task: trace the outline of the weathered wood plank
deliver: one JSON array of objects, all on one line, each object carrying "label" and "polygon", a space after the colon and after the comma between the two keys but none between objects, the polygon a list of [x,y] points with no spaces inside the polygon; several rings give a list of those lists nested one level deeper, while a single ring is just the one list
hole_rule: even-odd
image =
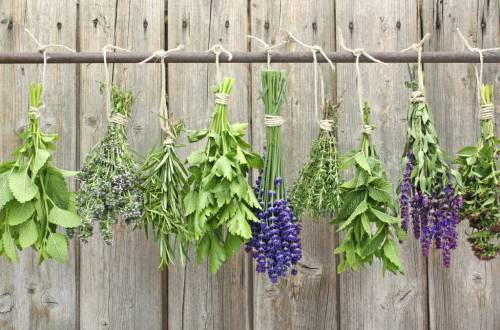
[{"label": "weathered wood plank", "polygon": [[[75,271],[75,258],[74,245],[70,244],[69,262],[63,265],[51,260],[39,266],[37,256],[31,251],[23,251],[19,264],[9,264],[4,260],[0,260],[0,329],[74,329],[77,310]],[[0,3],[0,15],[3,22],[0,26],[0,51],[35,51],[37,47],[24,31],[25,26],[42,42],[61,43],[71,47],[75,46],[76,34],[76,4],[59,0],[57,1],[13,1]],[[47,70],[45,99],[47,106],[41,117],[43,130],[58,133],[61,137],[55,157],[56,164],[63,168],[74,169],[76,164],[76,92],[74,88],[75,74],[75,67],[71,65],[62,65]],[[0,66],[0,76],[2,80],[0,91],[1,109],[0,114],[1,140],[0,153],[2,162],[11,159],[10,154],[20,142],[18,134],[23,126],[27,124],[28,95],[30,81],[41,81],[41,65],[12,66]]]},{"label": "weathered wood plank", "polygon": [[[459,248],[453,252],[451,268],[447,269],[443,268],[441,253],[437,250],[429,259],[429,304],[431,329],[497,329],[500,323],[498,308],[500,301],[500,288],[494,280],[500,278],[500,264],[497,260],[489,262],[478,261],[474,256],[466,239],[465,233],[468,224],[464,221],[460,226],[459,237]],[[433,109],[438,132],[441,137],[441,142],[445,150],[453,154],[463,146],[476,144],[479,136],[479,125],[475,75],[470,65],[429,64],[425,67],[428,98]],[[424,29],[433,34],[429,50],[460,50],[464,48],[455,30],[458,26],[467,38],[474,40],[479,47],[497,47],[500,41],[499,29],[500,15],[499,2],[486,0],[472,1],[438,1],[424,0],[422,6]],[[485,82],[496,83],[495,93],[498,101],[500,72],[498,65],[489,65],[485,67]]]},{"label": "weathered wood plank", "polygon": [[[158,269],[158,249],[153,240],[146,240],[143,232],[139,230],[132,232],[132,228],[120,223],[115,228],[115,238],[112,246],[105,246],[98,233],[88,244],[81,244],[80,308],[81,314],[80,329],[160,329],[162,325],[162,310],[161,273]],[[162,33],[164,24],[164,12],[163,1],[108,1],[80,1],[80,24],[79,29],[82,51],[100,51],[103,46],[109,43],[134,50],[147,50],[154,51],[163,47]],[[146,155],[153,143],[159,143],[160,133],[156,112],[160,96],[160,66],[142,66],[130,65],[113,65],[113,81],[119,85],[134,91],[135,99],[133,118],[129,124],[129,137],[133,148],[141,154]],[[81,160],[100,138],[106,127],[105,108],[105,99],[99,92],[98,81],[104,81],[103,66],[98,64],[82,66],[80,80],[81,119],[80,134],[80,148]]]},{"label": "weathered wood plank", "polygon": [[[426,270],[425,261],[421,256],[419,245],[415,240],[410,239],[400,247],[406,276],[383,275],[381,266],[378,262],[364,270],[354,273],[349,271],[340,276],[340,317],[342,329],[423,329],[427,327],[427,305]],[[406,65],[392,64],[386,67],[372,64],[362,66],[364,99],[372,104],[372,119],[375,129],[373,139],[395,190],[401,173],[401,157],[404,142],[408,101],[408,91],[403,84],[408,77]],[[417,11],[416,2],[397,2],[392,1],[358,2],[337,1],[336,16],[337,31],[342,30],[347,46],[352,48],[363,47],[369,50],[395,50],[404,48],[420,39],[417,24]],[[344,105],[341,112],[339,141],[344,152],[359,147],[361,121],[355,83],[355,70],[353,65],[339,65],[338,74],[338,93],[346,92]]]},{"label": "weathered wood plank", "polygon": [[[312,223],[307,219],[303,219],[304,230],[301,234],[304,255],[298,267],[299,274],[286,280],[282,280],[276,285],[272,285],[265,274],[256,274],[254,263],[250,270],[254,275],[254,329],[333,329],[337,327],[336,310],[337,312],[335,258],[333,254],[335,243],[334,232],[330,226],[324,222]],[[333,50],[335,45],[334,5],[332,1],[269,1],[251,0],[251,34],[270,42],[275,42],[284,31],[289,31],[305,43],[318,44],[326,50]],[[296,178],[300,167],[307,159],[311,144],[319,130],[318,122],[321,118],[321,110],[314,109],[313,70],[312,64],[295,65],[289,64],[272,66],[289,71],[288,98],[282,113],[286,120],[283,129],[285,176],[289,187]],[[261,71],[267,67],[262,64],[253,64],[252,69],[252,131],[255,150],[261,151],[265,143],[265,128],[263,124],[264,107],[260,99],[261,83]],[[325,77],[326,91],[330,97],[334,94],[333,77],[329,66],[323,64],[322,69]],[[261,45],[252,41],[252,51],[261,51]],[[288,50],[305,50],[292,43]]]},{"label": "weathered wood plank", "polygon": [[[168,299],[169,329],[250,329],[247,260],[243,251],[231,259],[215,276],[211,274],[207,263],[197,264],[193,255],[191,262],[185,266],[177,265],[170,268],[168,278]],[[184,43],[186,50],[205,50],[217,43],[222,43],[224,47],[230,50],[243,51],[247,49],[246,35],[247,31],[247,1],[242,0],[230,1],[203,1],[188,0],[184,1],[169,1],[168,14],[168,47],[172,48]],[[186,64],[180,65],[170,64],[169,69],[169,105],[172,116],[177,119],[185,119],[188,129],[208,128],[215,101],[211,89],[215,82],[215,66],[211,64]],[[233,76],[236,80],[235,87],[230,98],[229,109],[230,121],[248,122],[248,74],[246,65],[222,65],[223,75]],[[180,150],[180,156],[185,156],[194,149],[203,148],[202,143]]]}]

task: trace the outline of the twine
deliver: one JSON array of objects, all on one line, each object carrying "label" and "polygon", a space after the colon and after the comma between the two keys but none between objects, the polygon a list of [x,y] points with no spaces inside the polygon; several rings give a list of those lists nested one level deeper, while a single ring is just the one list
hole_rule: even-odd
[{"label": "twine", "polygon": [[[298,39],[290,32],[288,32],[289,37],[297,43],[304,47],[308,49],[312,52],[313,60],[314,87],[314,101],[315,111],[317,115],[319,111],[318,106],[318,70],[319,64],[317,60],[317,53],[319,53],[323,56],[330,66],[333,74],[335,71],[335,66],[321,46],[317,45],[310,45],[306,44]],[[320,76],[321,93],[322,103],[325,99],[325,91],[324,80],[323,76],[319,70]],[[321,127],[321,120],[320,122],[320,129]]]},{"label": "twine", "polygon": [[216,44],[206,51],[208,52],[212,52],[215,54],[216,74],[217,83],[220,83],[222,80],[222,78],[220,66],[220,62],[219,58],[221,53],[225,53],[228,57],[228,61],[232,61],[232,53],[230,52],[226,49],[220,44]]},{"label": "twine", "polygon": [[283,117],[279,116],[269,115],[265,115],[264,118],[264,123],[266,127],[279,127],[283,125],[284,121]]},{"label": "twine", "polygon": [[120,113],[114,113],[110,115],[109,122],[125,126],[127,125],[129,120],[127,116],[125,116]]},{"label": "twine", "polygon": [[42,86],[41,101],[43,105],[45,102],[44,96],[46,76],[47,60],[47,50],[53,48],[61,48],[67,50],[71,52],[76,52],[76,50],[61,44],[43,44],[26,28],[25,27],[25,31],[37,45],[38,47],[38,51],[43,54],[42,80]]},{"label": "twine", "polygon": [[44,105],[40,105],[42,106],[36,107],[30,106],[29,109],[28,114],[34,116],[35,118],[39,118],[40,116],[40,111],[43,107],[44,109]]},{"label": "twine", "polygon": [[410,97],[410,102],[413,103],[424,103],[426,100],[424,92],[420,90],[415,91],[411,92]]},{"label": "twine", "polygon": [[[417,51],[417,68],[418,90],[421,94],[416,95],[411,102],[425,102],[425,94],[423,78],[423,69],[422,65],[421,60],[423,49],[423,44],[431,37],[430,33],[426,33],[422,39],[417,43],[412,44],[412,45],[405,49],[401,50],[401,52],[405,52],[411,50]],[[409,100],[412,100],[411,96]]]},{"label": "twine", "polygon": [[223,105],[227,105],[229,99],[229,95],[224,93],[216,93],[215,96],[215,103],[218,104]]},{"label": "twine", "polygon": [[251,35],[247,35],[247,38],[256,40],[257,41],[263,45],[263,48],[267,55],[267,69],[271,71],[271,51],[276,48],[282,47],[288,43],[288,40],[283,40],[279,42],[274,45],[271,45],[267,43],[263,40],[255,36]]},{"label": "twine", "polygon": [[185,47],[181,44],[175,48],[167,50],[162,49],[154,52],[153,54],[138,64],[142,65],[148,62],[153,59],[158,58],[160,59],[161,67],[161,75],[162,77],[161,84],[160,113],[160,123],[162,130],[166,136],[164,140],[164,145],[170,145],[174,143],[174,137],[171,131],[169,124],[169,117],[166,97],[167,93],[166,88],[166,76],[165,57],[171,52],[183,50]]},{"label": "twine", "polygon": [[333,130],[333,125],[334,121],[332,120],[327,120],[325,119],[320,121],[320,129],[325,131],[328,132],[332,132]]},{"label": "twine", "polygon": [[500,50],[500,47],[496,48],[480,49],[482,48],[472,47],[464,36],[461,32],[459,28],[456,28],[457,32],[460,38],[468,50],[472,52],[476,52],[479,54],[480,62],[480,67],[479,74],[476,66],[474,66],[475,73],[477,82],[477,90],[479,102],[481,99],[481,86],[483,82],[483,76],[484,58],[483,54],[484,52]]},{"label": "twine", "polygon": [[[107,52],[112,49],[116,50],[120,50],[128,52],[130,52],[130,50],[113,45],[109,44],[102,48],[104,68],[105,68],[105,80],[106,102],[106,112],[108,120],[108,121],[113,122],[114,122],[118,124],[124,123],[118,119],[118,122],[114,121],[112,121],[111,112],[111,92],[110,88],[111,82],[110,76],[108,68],[107,57]],[[123,125],[127,125],[126,121]]]},{"label": "twine", "polygon": [[355,57],[356,79],[357,90],[360,114],[362,119],[363,125],[362,133],[370,135],[373,129],[370,125],[366,125],[364,122],[363,106],[362,85],[362,78],[360,69],[359,60],[360,56],[363,55],[374,62],[385,65],[387,64],[375,58],[367,52],[366,52],[364,48],[357,48],[353,49],[346,47],[341,30],[339,30],[339,41],[341,48],[347,51],[352,53]]},{"label": "twine", "polygon": [[482,120],[492,120],[494,117],[494,105],[490,103],[488,104],[484,104],[480,106],[480,110],[479,119]]}]

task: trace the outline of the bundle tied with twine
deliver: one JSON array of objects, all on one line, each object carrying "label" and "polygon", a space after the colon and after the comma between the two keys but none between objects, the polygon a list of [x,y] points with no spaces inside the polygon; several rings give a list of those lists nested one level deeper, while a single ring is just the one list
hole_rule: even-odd
[{"label": "bundle tied with twine", "polygon": [[161,93],[159,110],[160,124],[165,137],[161,147],[153,149],[148,155],[142,166],[142,186],[144,193],[144,200],[145,212],[141,223],[147,235],[150,228],[153,232],[155,239],[158,243],[160,248],[160,268],[167,266],[177,260],[183,263],[187,260],[189,247],[193,236],[186,221],[185,213],[184,198],[186,194],[187,172],[182,161],[176,154],[177,140],[184,129],[184,122],[170,122],[166,101],[166,72],[165,57],[171,52],[178,51],[184,49],[184,45],[168,50],[158,50],[139,64],[155,59],[160,59],[161,71]]},{"label": "bundle tied with twine", "polygon": [[318,77],[320,83],[322,118],[318,119],[320,131],[317,137],[314,141],[307,161],[300,170],[298,178],[293,184],[289,193],[290,204],[298,217],[309,215],[312,220],[317,220],[322,216],[332,216],[337,210],[340,205],[340,187],[342,179],[340,173],[338,160],[337,135],[338,112],[341,102],[337,104],[325,98],[325,87],[323,75],[317,59],[318,53],[325,58],[333,74],[335,67],[320,45],[308,45],[296,38],[293,34],[289,32],[289,38],[312,52],[313,58],[314,104],[315,115],[319,117],[318,94]]}]

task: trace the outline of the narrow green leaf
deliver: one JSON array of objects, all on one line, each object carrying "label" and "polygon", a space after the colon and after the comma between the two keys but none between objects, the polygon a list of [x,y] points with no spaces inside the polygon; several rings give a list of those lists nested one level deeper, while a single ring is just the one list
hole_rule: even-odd
[{"label": "narrow green leaf", "polygon": [[67,259],[68,255],[68,243],[66,238],[63,234],[59,233],[50,233],[46,243],[45,250],[50,257],[63,264]]},{"label": "narrow green leaf", "polygon": [[47,150],[41,149],[36,149],[35,159],[34,162],[32,172],[32,176],[35,177],[40,169],[46,164],[49,159],[51,155]]},{"label": "narrow green leaf", "polygon": [[354,211],[344,223],[340,226],[338,230],[340,231],[344,229],[351,224],[352,221],[359,215],[363,213],[368,209],[368,205],[367,204],[366,199],[365,199],[358,205]]},{"label": "narrow green leaf", "polygon": [[354,157],[357,164],[363,169],[370,174],[371,174],[371,172],[370,167],[366,158],[363,152],[360,152],[356,153],[355,157]]},{"label": "narrow green leaf", "polygon": [[14,240],[8,230],[5,230],[2,236],[3,250],[5,254],[5,255],[9,260],[13,262],[18,262],[17,251]]},{"label": "narrow green leaf", "polygon": [[370,207],[370,212],[377,218],[381,221],[388,224],[396,224],[401,222],[400,219],[389,215],[374,208]]}]

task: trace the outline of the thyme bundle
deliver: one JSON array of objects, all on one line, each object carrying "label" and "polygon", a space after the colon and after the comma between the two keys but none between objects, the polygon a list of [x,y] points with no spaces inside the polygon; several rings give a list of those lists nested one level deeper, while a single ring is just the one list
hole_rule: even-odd
[{"label": "thyme bundle", "polygon": [[369,121],[370,107],[366,102],[363,108],[363,120],[364,128],[362,132],[360,150],[351,152],[341,157],[341,168],[346,169],[354,167],[355,176],[341,185],[341,197],[342,205],[336,217],[331,223],[339,225],[338,231],[344,232],[341,244],[336,248],[335,253],[343,255],[343,259],[338,267],[338,272],[342,273],[347,267],[356,272],[367,263],[371,264],[375,257],[382,261],[384,271],[387,270],[395,274],[404,272],[400,260],[397,239],[401,237],[400,224],[400,219],[391,215],[393,207],[391,194],[392,190],[383,168],[382,164],[370,139],[372,128]]},{"label": "thyme bundle", "polygon": [[489,260],[495,258],[500,251],[500,216],[500,174],[499,163],[500,151],[498,147],[500,140],[495,136],[493,118],[494,111],[492,102],[493,90],[493,85],[481,85],[480,93],[481,99],[481,134],[478,146],[469,146],[462,149],[458,152],[459,171],[462,177],[464,189],[464,202],[461,214],[464,218],[468,219],[472,232],[467,238],[476,257],[483,260]]},{"label": "thyme bundle", "polygon": [[445,159],[444,153],[439,144],[438,138],[423,91],[423,78],[419,67],[419,73],[417,78],[414,69],[411,73],[411,81],[406,86],[412,90],[410,99],[411,103],[407,115],[408,120],[407,139],[404,149],[403,162],[404,173],[400,186],[399,198],[403,229],[407,232],[410,220],[412,220],[414,237],[421,240],[423,256],[428,256],[430,247],[434,244],[435,249],[442,249],[443,261],[443,266],[448,267],[451,261],[451,251],[457,247],[458,234],[457,226],[460,221],[460,210],[463,204],[462,197],[455,192],[455,185],[452,179],[453,175],[459,180],[456,171],[451,170]]},{"label": "thyme bundle", "polygon": [[247,124],[238,123],[231,125],[227,115],[227,101],[235,80],[225,77],[215,91],[216,95],[216,104],[211,126],[209,130],[200,130],[189,136],[190,143],[207,137],[207,143],[203,150],[195,151],[187,158],[190,165],[188,183],[192,188],[185,198],[186,215],[197,242],[197,258],[199,263],[209,256],[211,271],[215,273],[225,261],[238,250],[243,242],[251,238],[252,233],[249,222],[258,221],[252,210],[260,207],[251,187],[248,183],[246,177],[251,168],[260,168],[263,160],[256,154],[249,151],[250,145],[244,138],[247,128]]},{"label": "thyme bundle", "polygon": [[[98,223],[102,237],[107,244],[111,244],[113,235],[111,226],[121,219],[127,223],[138,222],[143,214],[143,199],[140,176],[138,171],[139,167],[129,151],[129,145],[126,132],[126,125],[130,115],[133,98],[131,92],[124,91],[113,85],[110,85],[111,104],[110,119],[106,133],[99,144],[90,151],[78,176],[81,183],[80,190],[77,195],[77,209],[82,218],[82,224],[79,229],[79,234],[84,242],[93,234],[94,223]],[[101,91],[107,86],[101,85]]]},{"label": "thyme bundle", "polygon": [[65,262],[68,256],[68,237],[57,231],[61,228],[72,228],[80,226],[80,218],[75,212],[74,200],[73,196],[68,190],[65,178],[74,174],[57,168],[52,163],[52,157],[51,153],[56,147],[55,142],[58,138],[57,134],[44,133],[40,131],[40,117],[42,89],[42,84],[30,84],[30,110],[28,115],[29,121],[27,129],[21,133],[22,145],[13,153],[16,161],[0,164],[0,253],[12,261],[18,261],[17,251],[30,247],[39,252],[39,262],[52,258],[59,262]]},{"label": "thyme bundle", "polygon": [[177,139],[184,128],[182,121],[169,126],[168,135],[161,149],[150,153],[142,166],[145,214],[144,212],[143,223],[147,234],[147,227],[151,226],[160,247],[160,269],[168,265],[177,257],[182,263],[186,260],[189,246],[192,235],[185,220],[184,198],[187,192],[187,172],[175,151]]},{"label": "thyme bundle", "polygon": [[293,185],[290,192],[290,204],[296,215],[300,217],[306,212],[311,216],[313,220],[317,220],[321,215],[332,215],[336,212],[340,205],[340,193],[341,178],[339,172],[338,162],[337,135],[338,116],[337,111],[339,105],[335,105],[332,101],[326,101],[323,106],[324,117],[318,137],[314,140],[308,161],[301,169],[297,180]]},{"label": "thyme bundle", "polygon": [[302,255],[302,249],[300,237],[301,226],[286,199],[286,192],[283,174],[282,143],[282,136],[281,127],[283,120],[280,115],[286,96],[287,76],[285,71],[267,70],[262,73],[262,99],[265,105],[266,143],[264,166],[257,179],[255,190],[260,206],[254,210],[259,221],[251,223],[252,233],[252,238],[246,245],[246,250],[256,261],[256,271],[260,273],[266,272],[272,283],[276,283],[280,277],[286,277],[290,268],[292,276],[297,274],[296,266]]}]

